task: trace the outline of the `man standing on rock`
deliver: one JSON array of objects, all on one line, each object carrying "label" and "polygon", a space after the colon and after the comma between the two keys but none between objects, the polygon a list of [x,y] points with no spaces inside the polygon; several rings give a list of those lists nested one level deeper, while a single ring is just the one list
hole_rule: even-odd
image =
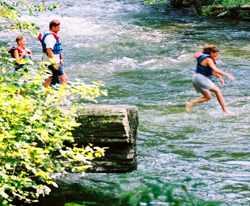
[{"label": "man standing on rock", "polygon": [[46,61],[50,62],[50,64],[48,67],[51,72],[52,72],[52,76],[45,80],[44,86],[47,87],[55,85],[59,83],[60,84],[66,84],[67,82],[67,77],[65,73],[63,68],[64,60],[62,50],[62,46],[60,38],[57,33],[60,31],[60,21],[58,20],[52,20],[49,25],[49,29],[50,31],[43,34],[39,34],[38,38],[41,43],[44,55],[43,56],[43,60]]}]

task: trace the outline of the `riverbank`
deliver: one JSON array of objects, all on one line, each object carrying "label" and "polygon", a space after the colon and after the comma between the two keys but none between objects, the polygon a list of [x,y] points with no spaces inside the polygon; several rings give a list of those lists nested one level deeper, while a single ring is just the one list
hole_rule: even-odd
[{"label": "riverbank", "polygon": [[[201,16],[205,16],[217,18],[229,18],[235,20],[242,20],[249,21],[250,19],[250,2],[246,1],[243,1],[245,2],[235,0],[235,1],[214,1],[192,0],[172,0],[166,4],[162,7],[166,7],[168,11],[172,13],[176,12],[176,15],[180,15]],[[149,1],[149,2],[153,3],[155,1]]]},{"label": "riverbank", "polygon": [[230,18],[234,20],[241,20],[250,21],[250,5],[241,5],[229,6],[229,7],[221,5],[211,5],[213,6],[208,6],[203,8],[203,11],[204,15],[209,16],[220,18]]}]

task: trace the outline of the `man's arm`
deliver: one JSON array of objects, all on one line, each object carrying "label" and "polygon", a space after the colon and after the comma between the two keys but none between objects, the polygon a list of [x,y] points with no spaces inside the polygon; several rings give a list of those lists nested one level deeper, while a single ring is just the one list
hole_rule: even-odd
[{"label": "man's arm", "polygon": [[48,37],[47,35],[45,39],[44,42],[45,40],[46,49],[46,53],[49,59],[52,64],[56,64],[56,61],[55,56],[53,52],[54,45],[56,44],[56,41],[54,37],[52,36],[54,35],[48,35]]},{"label": "man's arm", "polygon": [[48,48],[46,49],[48,58],[54,58],[54,54],[51,48]]},{"label": "man's arm", "polygon": [[52,64],[56,64],[56,60],[53,52],[51,48],[47,48],[46,50],[48,58],[49,58],[49,60]]},{"label": "man's arm", "polygon": [[61,64],[64,64],[64,56],[62,52],[60,55],[61,60],[60,58],[61,61]]}]

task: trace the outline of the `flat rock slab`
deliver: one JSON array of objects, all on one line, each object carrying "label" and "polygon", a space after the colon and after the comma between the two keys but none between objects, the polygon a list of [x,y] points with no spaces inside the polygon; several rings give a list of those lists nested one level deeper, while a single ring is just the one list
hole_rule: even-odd
[{"label": "flat rock slab", "polygon": [[121,105],[87,105],[79,109],[77,121],[81,124],[73,133],[75,139],[77,144],[85,146],[89,144],[93,144],[95,146],[103,147],[107,147],[105,157],[98,159],[94,161],[93,168],[88,171],[91,172],[128,172],[137,169],[136,154],[136,142],[138,123],[138,111],[135,106]]}]

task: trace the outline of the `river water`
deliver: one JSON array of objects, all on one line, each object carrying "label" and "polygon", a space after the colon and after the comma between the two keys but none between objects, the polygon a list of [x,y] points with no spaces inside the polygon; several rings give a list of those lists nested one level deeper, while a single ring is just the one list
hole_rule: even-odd
[{"label": "river water", "polygon": [[[250,103],[250,83],[250,43],[250,23],[185,17],[178,17],[164,13],[164,9],[145,6],[141,0],[64,0],[60,9],[30,18],[44,30],[47,26],[50,19],[59,18],[62,22],[62,35],[66,61],[66,71],[72,80],[77,79],[88,82],[95,80],[102,80],[107,88],[109,95],[99,99],[99,103],[112,104],[131,104],[139,107],[140,124],[138,138],[138,170],[128,174],[96,174],[91,177],[105,181],[107,185],[102,190],[109,189],[113,194],[120,193],[129,194],[129,200],[125,205],[133,205],[134,199],[139,198],[142,191],[166,193],[166,188],[175,187],[174,192],[184,203],[188,197],[191,202],[197,199],[221,201],[223,205],[250,205]],[[218,66],[235,75],[236,80],[232,82],[228,81],[222,89],[230,110],[237,114],[228,118],[222,115],[218,104],[214,98],[210,103],[196,107],[192,113],[185,113],[184,106],[186,101],[197,96],[191,84],[192,71],[195,65],[193,54],[207,42],[216,43],[221,50],[221,57],[224,63]],[[157,198],[151,197],[151,205],[170,205],[162,195]],[[36,58],[40,57],[39,46],[37,42],[32,45]],[[142,197],[141,205],[145,205]],[[194,201],[191,205],[198,205]]]}]

